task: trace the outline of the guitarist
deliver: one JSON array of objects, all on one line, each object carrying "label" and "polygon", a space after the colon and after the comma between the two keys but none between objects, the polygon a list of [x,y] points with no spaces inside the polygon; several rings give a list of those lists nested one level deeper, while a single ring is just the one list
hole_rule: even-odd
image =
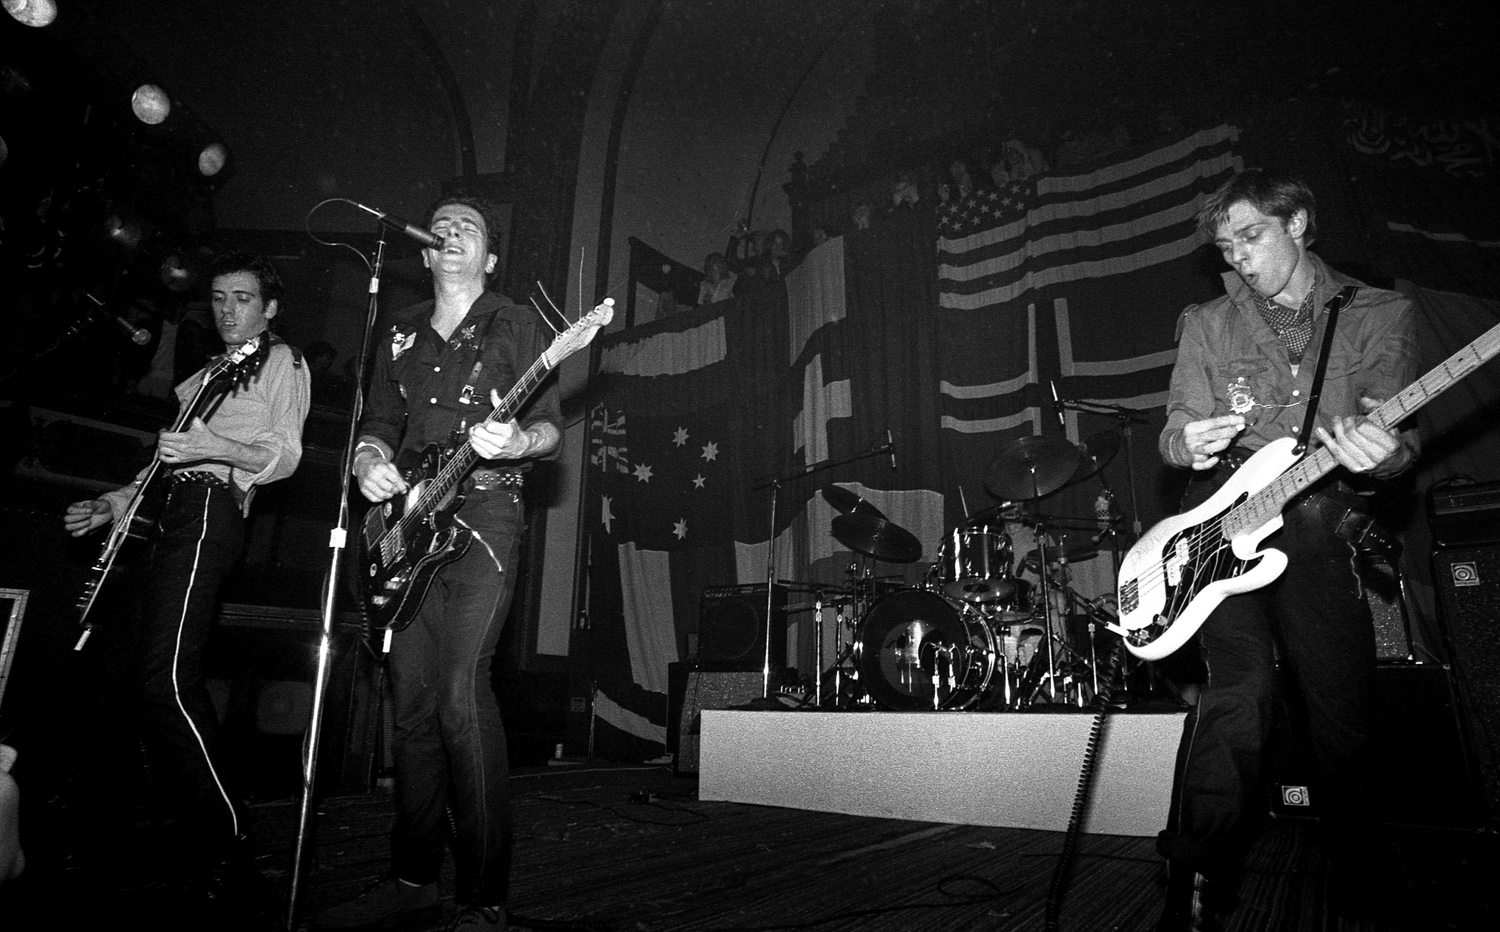
[{"label": "guitarist", "polygon": [[465,435],[481,460],[459,487],[465,497],[455,519],[475,535],[463,556],[439,570],[412,622],[393,635],[389,659],[398,808],[390,874],[356,898],[317,913],[314,924],[321,929],[389,928],[391,924],[430,924],[440,912],[439,882],[451,812],[459,914],[452,929],[504,929],[510,872],[511,832],[506,739],[491,678],[491,663],[511,603],[523,524],[522,486],[534,460],[553,456],[561,441],[557,380],[549,379],[515,420],[501,423],[484,420],[547,347],[550,335],[535,313],[485,288],[497,264],[498,235],[492,207],[482,199],[458,196],[440,201],[429,214],[430,230],[442,240],[441,248],[424,249],[423,261],[433,276],[434,298],[399,313],[377,351],[352,468],[363,496],[378,504],[408,491],[408,479],[399,467],[428,447]]},{"label": "guitarist", "polygon": [[[1158,850],[1169,862],[1168,900],[1161,929],[1212,929],[1229,909],[1254,815],[1263,802],[1264,751],[1269,737],[1277,657],[1306,712],[1318,779],[1309,787],[1319,809],[1334,877],[1334,907],[1352,912],[1369,900],[1374,806],[1369,785],[1375,654],[1373,623],[1356,570],[1355,547],[1337,532],[1365,510],[1349,480],[1386,479],[1410,467],[1419,449],[1414,431],[1388,432],[1361,417],[1415,380],[1416,362],[1414,309],[1401,295],[1363,285],[1337,319],[1310,446],[1325,445],[1342,467],[1284,509],[1284,527],[1263,544],[1285,552],[1290,563],[1281,577],[1262,589],[1230,596],[1210,615],[1199,632],[1208,681],[1187,718],[1167,830],[1158,837]],[[1167,463],[1200,472],[1190,506],[1207,498],[1247,456],[1276,438],[1300,436],[1324,335],[1328,300],[1353,282],[1308,251],[1315,225],[1315,198],[1304,182],[1252,168],[1233,177],[1206,199],[1197,220],[1233,271],[1224,275],[1226,296],[1183,312],[1160,452]]]},{"label": "guitarist", "polygon": [[[245,811],[225,767],[217,718],[205,685],[204,652],[215,617],[220,585],[242,553],[246,517],[257,487],[292,475],[302,455],[301,436],[310,401],[310,373],[295,350],[273,338],[269,353],[247,384],[234,386],[204,417],[194,417],[181,432],[161,431],[155,456],[165,469],[166,501],[156,526],[139,617],[143,729],[148,745],[178,778],[178,823],[187,833],[184,862],[200,868],[189,889],[191,908],[203,910],[206,920],[225,922],[250,916],[246,901],[261,892],[246,839]],[[264,256],[235,252],[218,257],[212,267],[211,301],[213,322],[227,353],[262,335],[280,311],[284,287],[274,266]],[[89,533],[126,514],[136,483],[67,508],[63,525],[74,537]],[[204,368],[176,387],[179,403],[188,405],[205,377]]]}]

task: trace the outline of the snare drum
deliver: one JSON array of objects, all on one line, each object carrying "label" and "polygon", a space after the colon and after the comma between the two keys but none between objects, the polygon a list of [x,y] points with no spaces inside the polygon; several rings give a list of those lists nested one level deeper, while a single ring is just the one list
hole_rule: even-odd
[{"label": "snare drum", "polygon": [[1014,590],[1011,575],[1013,556],[1010,538],[1001,526],[977,525],[957,528],[945,539],[937,566],[937,578],[943,592],[951,598],[971,604],[987,604],[1010,596]]},{"label": "snare drum", "polygon": [[900,711],[968,708],[982,696],[997,666],[998,648],[986,619],[973,609],[922,589],[907,589],[882,597],[861,618],[854,645],[855,666],[864,689],[875,702],[885,708]]}]

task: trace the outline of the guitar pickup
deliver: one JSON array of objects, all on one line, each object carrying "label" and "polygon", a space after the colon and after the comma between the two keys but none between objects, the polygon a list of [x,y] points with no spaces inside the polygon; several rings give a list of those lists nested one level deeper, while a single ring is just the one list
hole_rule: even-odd
[{"label": "guitar pickup", "polygon": [[1180,585],[1183,574],[1183,569],[1191,562],[1191,550],[1188,540],[1184,537],[1180,537],[1175,543],[1172,555],[1166,558],[1163,562],[1167,583],[1174,587]]}]

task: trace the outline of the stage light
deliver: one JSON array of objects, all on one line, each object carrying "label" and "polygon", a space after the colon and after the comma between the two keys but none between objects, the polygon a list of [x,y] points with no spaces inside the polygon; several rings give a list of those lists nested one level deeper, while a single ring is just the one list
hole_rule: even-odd
[{"label": "stage light", "polygon": [[127,253],[135,249],[144,237],[144,228],[139,218],[129,211],[117,209],[111,211],[94,229],[95,238],[105,247],[121,254]]},{"label": "stage light", "polygon": [[198,167],[201,174],[207,177],[212,177],[218,174],[225,166],[228,156],[227,148],[221,143],[215,142],[207,145],[202,149],[198,157]]},{"label": "stage light", "polygon": [[171,291],[180,293],[194,290],[206,277],[206,266],[201,256],[172,252],[163,258],[160,268],[160,279],[163,285]]},{"label": "stage light", "polygon": [[151,84],[144,84],[136,89],[131,99],[132,110],[142,122],[152,125],[158,125],[167,118],[171,110],[171,102],[165,92],[158,86]]},{"label": "stage light", "polygon": [[52,23],[58,14],[55,0],[3,0],[4,9],[17,21],[27,26],[36,27],[44,27]]}]

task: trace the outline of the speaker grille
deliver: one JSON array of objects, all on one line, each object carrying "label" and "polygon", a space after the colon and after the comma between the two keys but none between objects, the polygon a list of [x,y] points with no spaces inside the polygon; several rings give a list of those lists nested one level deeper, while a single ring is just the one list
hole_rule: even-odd
[{"label": "speaker grille", "polygon": [[1486,793],[1492,817],[1500,817],[1500,546],[1489,546],[1436,551],[1433,557],[1433,575],[1439,598],[1440,613],[1451,650],[1453,664],[1467,709],[1474,748],[1486,785]]}]

